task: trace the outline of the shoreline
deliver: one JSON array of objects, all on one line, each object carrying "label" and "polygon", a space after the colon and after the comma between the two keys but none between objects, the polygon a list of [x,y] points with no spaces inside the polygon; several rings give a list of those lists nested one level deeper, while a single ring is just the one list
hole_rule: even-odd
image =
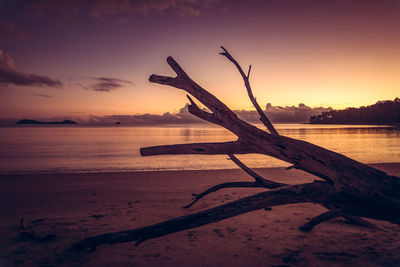
[{"label": "shoreline", "polygon": [[[199,172],[206,171],[204,172],[211,171],[222,171],[239,170],[238,166],[235,166],[231,168],[217,169],[168,169],[158,170],[154,169],[144,170],[127,170],[125,171],[121,170],[113,171],[105,170],[107,171],[96,171],[98,170],[90,171],[65,171],[67,172],[59,171],[48,171],[28,172],[24,172],[0,173],[0,179],[8,176],[22,176],[29,175],[27,176],[48,175],[71,175],[94,174],[118,174],[141,173],[148,173],[171,172],[186,172],[201,171]],[[378,169],[383,168],[400,168],[400,162],[385,162],[383,163],[362,163],[367,165]],[[288,167],[278,166],[272,167],[252,168],[250,169],[261,171],[269,169],[285,170]]]},{"label": "shoreline", "polygon": [[[118,173],[38,174],[1,176],[0,204],[0,265],[11,266],[160,266],[263,266],[267,265],[328,266],[398,266],[400,262],[400,226],[381,221],[371,220],[382,230],[373,230],[349,224],[342,217],[320,224],[309,234],[296,229],[312,218],[326,211],[323,207],[310,203],[293,204],[274,207],[270,211],[259,210],[207,225],[147,241],[137,247],[130,243],[101,246],[91,253],[71,251],[71,246],[85,237],[136,228],[207,209],[266,190],[258,188],[237,188],[222,190],[208,195],[188,210],[181,207],[191,202],[191,194],[200,192],[219,183],[231,181],[252,181],[251,177],[239,169],[224,170],[129,172]],[[313,181],[315,177],[302,171],[277,167],[256,169],[259,174],[271,180],[293,184]],[[400,163],[371,165],[391,174],[400,176]],[[30,233],[39,238],[32,238]]]}]

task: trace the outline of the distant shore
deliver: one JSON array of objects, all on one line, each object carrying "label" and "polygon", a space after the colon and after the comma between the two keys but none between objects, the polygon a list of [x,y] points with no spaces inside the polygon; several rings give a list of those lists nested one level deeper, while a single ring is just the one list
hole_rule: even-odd
[{"label": "distant shore", "polygon": [[17,122],[16,125],[72,125],[77,124],[77,122],[70,120],[57,121],[47,122],[40,121],[28,119],[22,119]]},{"label": "distant shore", "polygon": [[[137,174],[142,174],[156,175],[159,173],[169,173],[167,172],[183,174],[186,172],[192,173],[193,172],[230,172],[238,169],[235,166],[231,168],[215,169],[152,169],[124,170],[110,170],[100,171],[96,170],[90,171],[83,171],[79,170],[75,171],[28,171],[20,172],[16,171],[8,173],[6,172],[0,172],[0,182],[2,178],[9,178],[13,177],[18,178],[23,176],[35,178],[40,177],[47,176],[51,176],[64,178],[64,176],[85,175],[97,175],[101,176],[109,174],[114,175],[125,175],[130,174],[135,176]],[[392,171],[400,170],[400,163],[393,162],[389,162],[385,163],[365,163],[375,168],[387,170]],[[253,170],[263,172],[270,170],[283,171],[291,164],[287,164],[287,167],[280,166],[276,166],[261,168],[252,168]]]},{"label": "distant shore", "polygon": [[[103,246],[91,253],[80,253],[68,250],[72,244],[87,236],[130,229],[213,207],[260,191],[263,189],[227,189],[209,195],[187,211],[181,207],[190,201],[192,193],[198,193],[213,185],[226,181],[251,180],[249,176],[239,169],[223,170],[127,172],[123,173],[69,173],[1,175],[0,206],[1,264],[7,266],[13,265],[100,266],[108,265],[125,266],[215,266],[219,265],[240,266],[290,265],[309,266],[340,266],[344,265],[375,266],[394,266],[400,264],[400,226],[378,221],[374,221],[383,231],[373,230],[345,223],[344,219],[336,219],[318,226],[309,234],[296,229],[312,217],[324,212],[324,208],[311,204],[298,204],[275,207],[270,211],[261,210],[209,225],[148,241],[135,248],[132,243]],[[292,184],[312,181],[314,177],[298,170],[287,171],[282,168],[265,168],[256,170],[269,179]],[[391,174],[400,176],[400,163],[371,164]]]},{"label": "distant shore", "polygon": [[312,123],[308,122],[303,124],[316,125],[352,125],[359,126],[363,125],[366,126],[370,125],[371,126],[381,126],[396,127],[400,127],[400,123],[381,123],[383,124],[377,123],[371,123],[367,124],[363,123],[358,124],[356,123]]}]

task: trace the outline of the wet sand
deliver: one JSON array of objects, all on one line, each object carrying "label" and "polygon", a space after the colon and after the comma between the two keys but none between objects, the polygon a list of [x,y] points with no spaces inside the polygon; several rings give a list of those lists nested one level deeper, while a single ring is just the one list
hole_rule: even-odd
[{"label": "wet sand", "polygon": [[[252,181],[241,169],[229,170],[177,171],[118,173],[55,174],[0,175],[0,221],[0,266],[200,266],[356,266],[400,266],[400,226],[380,221],[369,220],[378,225],[381,230],[373,230],[349,224],[342,218],[335,219],[317,226],[311,233],[300,232],[297,228],[311,218],[325,211],[323,207],[312,204],[297,204],[275,207],[268,211],[260,210],[208,225],[147,241],[136,247],[131,243],[101,246],[92,252],[77,252],[69,249],[73,244],[83,238],[93,235],[131,229],[216,206],[264,190],[260,189],[227,189],[208,195],[188,210],[181,208],[191,200],[191,194],[200,192],[208,187],[222,182],[243,180]],[[282,168],[256,169],[268,179],[293,184],[312,181],[314,177],[297,170],[286,171]],[[373,166],[400,177],[400,164],[374,164]]]}]

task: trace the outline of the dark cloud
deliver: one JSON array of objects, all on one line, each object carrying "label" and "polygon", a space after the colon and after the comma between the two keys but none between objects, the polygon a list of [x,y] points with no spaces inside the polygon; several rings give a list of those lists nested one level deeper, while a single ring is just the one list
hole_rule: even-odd
[{"label": "dark cloud", "polygon": [[147,114],[125,115],[121,115],[99,116],[91,115],[88,121],[81,121],[82,124],[105,125],[112,125],[119,121],[123,125],[152,125],[175,124],[181,124],[198,123],[205,122],[200,119],[194,116],[187,111],[187,105],[175,113],[171,113],[167,112],[161,115],[153,114]]},{"label": "dark cloud", "polygon": [[[92,78],[98,82],[91,86],[91,88],[93,91],[102,92],[109,92],[117,89],[124,86],[124,85],[128,84],[132,85],[133,83],[129,81],[120,79],[110,78],[102,77],[98,77],[100,78]],[[83,88],[87,88],[85,86],[81,85]]]},{"label": "dark cloud", "polygon": [[92,90],[87,86],[86,86],[81,83],[76,83],[76,85],[77,85],[83,89],[88,90]]},{"label": "dark cloud", "polygon": [[120,22],[132,15],[137,14],[145,14],[153,12],[161,13],[172,9],[182,16],[199,16],[203,11],[207,9],[213,4],[220,0],[115,0],[111,1],[97,0],[58,0],[56,6],[53,0],[44,0],[30,1],[26,0],[27,4],[34,13],[43,15],[46,14],[61,14],[65,16],[69,16],[75,14],[80,14],[84,13],[89,16],[97,18],[106,17],[118,17]]},{"label": "dark cloud", "polygon": [[[265,111],[268,117],[272,122],[279,123],[302,123],[309,122],[309,118],[314,115],[320,114],[325,111],[329,111],[333,108],[327,107],[329,108],[319,107],[313,108],[309,107],[302,103],[297,106],[288,106],[284,107],[278,106],[272,106],[269,102],[266,106]],[[260,123],[259,117],[256,111],[252,111],[238,110],[240,111],[235,111],[239,117],[249,122],[256,123]]]},{"label": "dark cloud", "polygon": [[14,23],[2,23],[4,24],[0,24],[0,37],[4,37],[20,39],[25,39],[25,35],[18,31]]},{"label": "dark cloud", "polygon": [[22,86],[44,86],[57,87],[61,87],[62,85],[61,81],[53,79],[47,76],[32,74],[28,74],[18,71],[14,67],[14,63],[13,58],[6,54],[0,49],[0,84],[6,85],[11,84]]},{"label": "dark cloud", "polygon": [[[168,112],[161,115],[149,114],[125,115],[115,115],[100,117],[102,116],[90,116],[89,121],[82,121],[83,124],[112,125],[118,122],[124,125],[151,125],[174,124],[204,123],[204,121],[189,113],[187,105],[182,108],[176,113],[170,113]],[[266,108],[267,115],[274,123],[301,123],[308,122],[310,117],[314,115],[320,114],[324,111],[328,111],[332,108],[322,108],[324,107],[312,108],[300,103],[297,107],[293,106],[281,107],[277,106],[273,106],[269,104]],[[242,119],[250,123],[260,123],[259,117],[260,117],[256,111],[235,110],[234,112]]]},{"label": "dark cloud", "polygon": [[32,95],[40,97],[49,98],[53,97],[50,95],[37,93],[33,93]]},{"label": "dark cloud", "polygon": [[[114,125],[119,121],[121,125],[140,126],[163,125],[169,125],[173,124],[178,125],[202,123],[206,123],[206,122],[191,114],[189,112],[187,108],[188,104],[175,113],[171,113],[167,112],[161,115],[153,114],[118,115],[100,116],[90,115],[89,119],[73,118],[73,120],[78,122],[81,125],[93,125],[105,126]],[[307,106],[303,104],[299,104],[298,106],[285,106],[287,107],[273,106],[268,104],[265,111],[268,117],[275,123],[302,123],[309,122],[309,118],[314,115],[318,115],[325,111],[329,111],[333,108],[325,108],[321,107],[313,108]],[[250,123],[261,123],[257,111],[233,110],[242,119]],[[37,118],[41,120],[60,121],[72,118],[62,117],[56,117],[52,118]],[[10,120],[13,125],[16,120]],[[82,114],[82,112],[73,112],[77,114]],[[0,119],[0,125],[6,125],[2,124]],[[36,94],[45,97],[47,96]]]},{"label": "dark cloud", "polygon": [[118,88],[122,86],[122,85],[118,83],[106,82],[102,82],[94,85],[92,87],[94,91],[103,92],[109,92]]}]

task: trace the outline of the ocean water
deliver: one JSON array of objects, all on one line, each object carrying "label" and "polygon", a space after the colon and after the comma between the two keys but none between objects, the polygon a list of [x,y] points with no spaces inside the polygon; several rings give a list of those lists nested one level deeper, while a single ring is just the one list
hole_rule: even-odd
[{"label": "ocean water", "polygon": [[[235,140],[235,136],[223,128],[202,124],[200,125],[157,127],[82,127],[76,126],[24,127],[8,127],[0,128],[0,174],[19,173],[58,172],[97,172],[151,170],[189,170],[237,168],[225,155],[175,155],[140,157],[139,148],[147,146],[199,142],[217,142]],[[304,140],[340,153],[364,163],[383,163],[400,162],[400,129],[385,126],[349,125],[317,125],[295,124],[276,124],[279,134],[294,138]],[[269,167],[288,166],[289,164],[263,155],[250,154],[237,156],[250,167]],[[262,124],[256,126],[263,128]]]}]

